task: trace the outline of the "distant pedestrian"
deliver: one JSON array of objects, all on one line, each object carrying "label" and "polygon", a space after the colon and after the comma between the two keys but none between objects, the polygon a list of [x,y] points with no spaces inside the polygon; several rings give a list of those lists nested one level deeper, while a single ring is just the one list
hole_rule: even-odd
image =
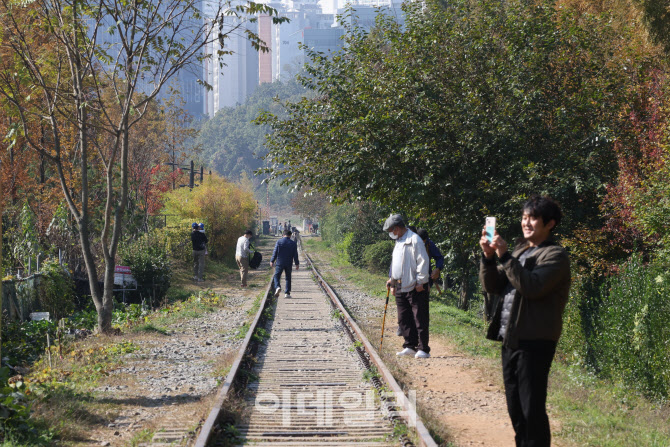
[{"label": "distant pedestrian", "polygon": [[207,252],[206,243],[207,245],[208,240],[204,230],[204,223],[199,224],[194,222],[192,225],[192,230],[191,237],[193,253],[194,281],[198,282],[202,282],[204,276],[205,256]]},{"label": "distant pedestrian", "polygon": [[299,230],[297,228],[294,233],[294,239],[297,245],[298,249],[302,249],[301,235]]},{"label": "distant pedestrian", "polygon": [[241,287],[247,287],[247,277],[249,269],[250,241],[253,235],[252,230],[246,230],[243,236],[237,239],[236,252],[235,256],[236,262],[240,271],[241,283]]},{"label": "distant pedestrian", "polygon": [[403,350],[397,353],[398,356],[413,356],[417,358],[430,358],[429,335],[429,302],[428,298],[429,260],[424,243],[417,235],[406,227],[402,217],[398,214],[393,214],[384,223],[383,230],[389,233],[390,238],[396,241],[392,257],[392,262],[387,283],[395,297],[399,319],[399,325],[404,339]]},{"label": "distant pedestrian", "polygon": [[290,239],[291,235],[291,231],[285,230],[282,237],[277,241],[272,254],[271,261],[271,267],[275,267],[275,272],[273,281],[275,289],[275,297],[279,296],[281,289],[280,283],[282,272],[285,272],[285,297],[290,299],[291,285],[292,262],[295,262],[296,270],[299,270],[299,264],[297,244]]},{"label": "distant pedestrian", "polygon": [[485,227],[479,242],[483,252],[479,277],[483,289],[492,301],[485,303],[492,316],[486,338],[502,342],[502,368],[508,410],[515,433],[516,446],[550,447],[551,441],[550,423],[546,412],[548,377],[558,341],[562,331],[562,315],[568,300],[571,278],[569,258],[566,251],[552,240],[552,233],[561,220],[562,213],[557,203],[548,197],[533,196],[523,205],[521,227],[524,238],[511,255],[506,241],[496,231],[489,240]]}]

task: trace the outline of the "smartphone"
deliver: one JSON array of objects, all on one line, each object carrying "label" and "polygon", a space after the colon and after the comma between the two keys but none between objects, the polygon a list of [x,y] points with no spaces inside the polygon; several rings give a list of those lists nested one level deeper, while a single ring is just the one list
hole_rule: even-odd
[{"label": "smartphone", "polygon": [[489,243],[491,243],[494,235],[495,233],[496,221],[496,217],[486,217],[485,220],[485,226],[486,236]]}]

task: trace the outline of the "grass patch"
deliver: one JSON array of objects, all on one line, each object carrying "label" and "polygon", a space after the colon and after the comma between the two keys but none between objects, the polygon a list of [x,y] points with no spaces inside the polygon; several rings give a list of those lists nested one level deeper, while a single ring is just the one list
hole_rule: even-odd
[{"label": "grass patch", "polygon": [[152,440],[154,433],[152,430],[144,429],[135,434],[130,440],[129,443],[130,447],[137,447],[142,444],[150,442]]},{"label": "grass patch", "polygon": [[168,336],[169,332],[166,328],[157,326],[152,323],[141,324],[133,327],[131,331],[135,333],[155,333]]},{"label": "grass patch", "polygon": [[[607,381],[599,380],[579,366],[569,365],[555,361],[551,373],[548,399],[550,418],[560,421],[560,429],[554,436],[571,445],[594,447],[670,447],[670,407],[664,402],[655,403],[632,391]],[[469,312],[455,308],[456,296],[448,290],[438,297],[433,289],[431,293],[430,314],[431,334],[444,336],[461,352],[476,358],[491,360],[484,363],[498,383],[502,383],[501,372],[497,360],[500,354],[500,344],[485,339],[487,325],[481,316],[481,301],[473,300]],[[336,269],[338,274],[370,296],[385,300],[385,289],[386,275],[377,275],[354,267],[329,243],[306,238],[303,242],[307,250]],[[404,374],[393,359],[387,359],[388,365],[398,380],[402,382]],[[321,270],[327,281],[336,282],[335,273]],[[433,434],[439,436],[441,432],[435,431],[427,419],[427,424]]]},{"label": "grass patch", "polygon": [[218,308],[225,307],[226,296],[214,293],[210,290],[205,291],[200,291],[196,294],[191,295],[187,300],[174,303],[159,309],[159,311],[147,318],[147,321],[159,327],[164,327],[173,325],[178,322],[184,320],[200,318],[206,314],[212,312]]},{"label": "grass patch", "polygon": [[243,325],[238,328],[237,332],[234,337],[234,339],[241,340],[245,338],[250,328],[251,323],[246,321]]},{"label": "grass patch", "polygon": [[558,436],[571,441],[580,446],[599,447],[626,447],[633,446],[664,447],[670,445],[670,409],[665,403],[655,403],[632,391],[599,379],[579,367],[555,362],[552,370],[548,399],[551,411],[561,422],[562,426]]}]

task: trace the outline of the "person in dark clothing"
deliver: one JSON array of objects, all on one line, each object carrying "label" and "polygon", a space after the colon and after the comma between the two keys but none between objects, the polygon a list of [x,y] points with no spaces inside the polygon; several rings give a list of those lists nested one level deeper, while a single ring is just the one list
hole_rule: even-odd
[{"label": "person in dark clothing", "polygon": [[569,259],[566,251],[551,240],[551,234],[561,220],[562,214],[558,204],[547,197],[533,196],[524,204],[521,225],[524,236],[513,253],[509,253],[507,243],[496,231],[490,242],[484,228],[480,242],[483,253],[480,266],[480,281],[486,296],[487,315],[492,315],[487,335],[489,339],[502,341],[502,367],[508,411],[515,431],[516,447],[549,447],[551,443],[551,433],[546,408],[548,377],[558,341],[562,330],[562,315],[568,300],[571,277]]},{"label": "person in dark clothing", "polygon": [[291,285],[292,262],[294,262],[298,271],[299,267],[298,251],[296,242],[290,239],[292,232],[289,230],[284,230],[282,238],[278,240],[274,248],[271,259],[271,267],[275,268],[274,280],[275,294],[276,298],[281,291],[280,283],[282,272],[285,272],[285,297],[290,299]]},{"label": "person in dark clothing", "polygon": [[430,260],[435,260],[435,269],[431,269],[429,272],[429,286],[432,286],[434,282],[438,280],[440,276],[440,274],[444,267],[444,257],[433,241],[429,237],[427,230],[420,228],[417,231],[417,235],[422,239],[426,246],[426,249]]},{"label": "person in dark clothing", "polygon": [[204,224],[193,223],[191,237],[193,251],[194,267],[194,281],[199,282],[203,282],[205,260],[207,237],[204,231]]}]

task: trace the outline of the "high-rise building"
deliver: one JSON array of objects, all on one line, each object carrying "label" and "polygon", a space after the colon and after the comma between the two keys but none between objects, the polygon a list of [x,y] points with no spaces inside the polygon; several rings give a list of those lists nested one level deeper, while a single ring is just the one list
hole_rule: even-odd
[{"label": "high-rise building", "polygon": [[[219,41],[211,42],[205,49],[206,54],[213,55],[205,61],[204,72],[205,79],[212,89],[204,92],[204,103],[203,112],[211,117],[219,110],[225,107],[232,107],[245,102],[247,97],[255,90],[259,83],[259,65],[258,54],[243,32],[234,31],[228,34],[222,49]],[[231,18],[227,18],[225,23],[226,29],[222,30],[215,29],[215,36],[220,31],[224,33],[238,25],[253,32],[258,32],[258,25],[254,23],[240,23]],[[218,51],[226,53],[218,57]]]},{"label": "high-rise building", "polygon": [[[343,44],[344,27],[337,23],[336,14],[324,14],[317,0],[286,0],[282,3],[269,3],[282,17],[287,17],[290,21],[274,25],[270,16],[262,16],[258,18],[257,27],[253,29],[269,48],[269,52],[257,52],[244,37],[234,36],[227,40],[224,50],[233,54],[227,54],[219,60],[215,57],[205,63],[204,71],[206,80],[214,88],[204,94],[204,112],[211,117],[221,108],[242,104],[258,84],[289,79],[300,71],[306,60],[305,47],[326,54],[341,49]],[[365,29],[371,29],[380,10],[392,15],[402,22],[399,0],[360,0],[351,6],[352,12],[346,19]],[[206,53],[214,54],[219,50],[218,43],[214,43],[206,48]],[[335,9],[338,14],[344,14],[344,9]],[[225,63],[223,69],[219,69],[219,62]],[[333,0],[333,7],[337,8],[337,0]]]}]

